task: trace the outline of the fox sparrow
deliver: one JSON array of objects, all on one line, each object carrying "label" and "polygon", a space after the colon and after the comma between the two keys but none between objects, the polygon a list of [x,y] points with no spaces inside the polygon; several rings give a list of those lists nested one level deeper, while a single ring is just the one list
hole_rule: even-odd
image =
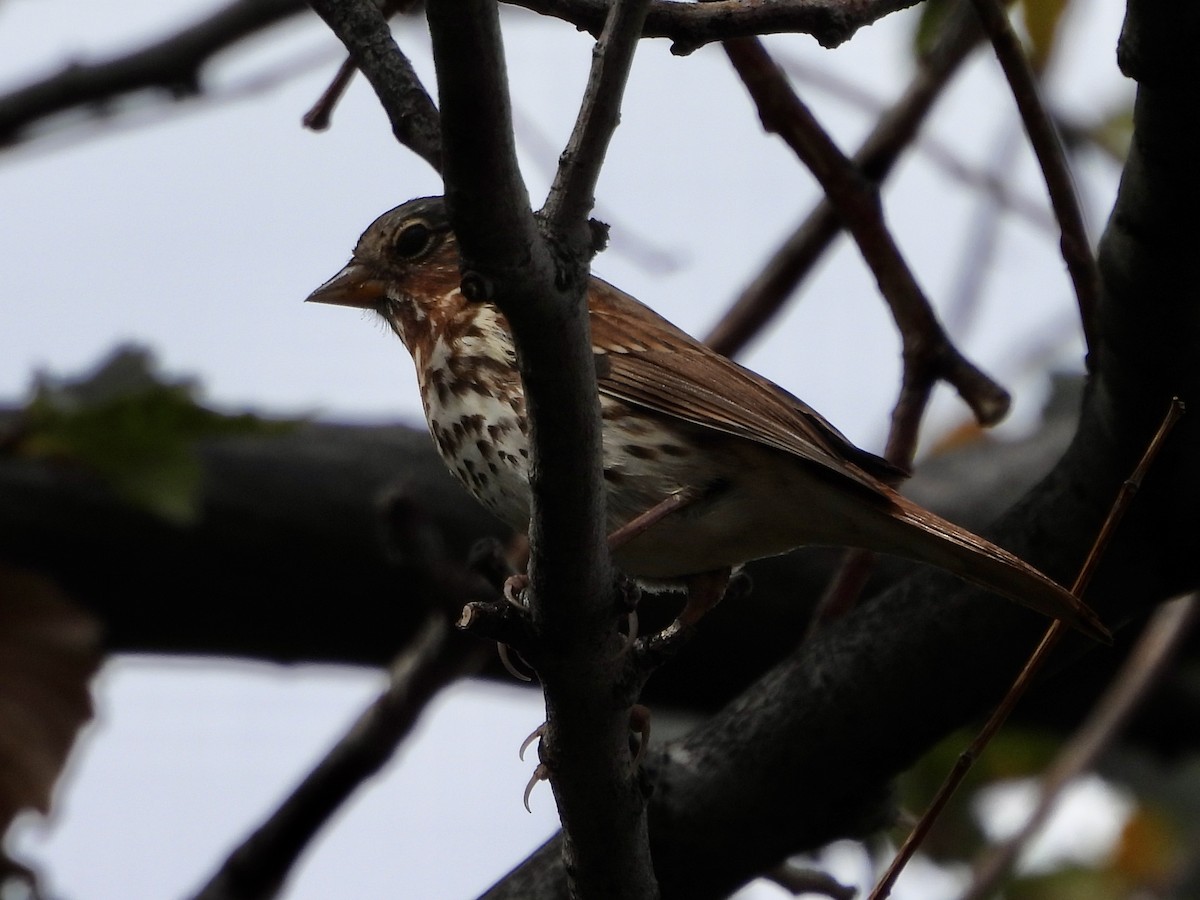
[{"label": "fox sparrow", "polygon": [[[1104,640],[1108,633],[1093,613],[1069,592],[1014,555],[903,498],[891,486],[902,473],[884,460],[856,447],[814,410],[776,385],[705,347],[632,297],[594,277],[587,292],[603,429],[603,460],[609,530],[614,530],[684,490],[696,498],[613,551],[615,565],[646,584],[678,585],[691,578],[812,543],[860,547],[932,564]],[[444,463],[479,501],[514,528],[526,529],[530,513],[528,422],[512,338],[505,317],[493,304],[469,302],[461,293],[460,253],[441,197],[415,199],[380,216],[361,236],[349,265],[310,295],[309,300],[374,310],[386,320],[413,356],[429,428]]]}]

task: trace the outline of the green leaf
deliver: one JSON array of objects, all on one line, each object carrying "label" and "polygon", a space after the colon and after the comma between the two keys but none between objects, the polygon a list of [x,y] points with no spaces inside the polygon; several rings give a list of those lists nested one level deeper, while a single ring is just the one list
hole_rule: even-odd
[{"label": "green leaf", "polygon": [[18,456],[78,465],[101,477],[113,490],[129,502],[175,522],[184,523],[196,517],[201,474],[196,448],[201,439],[248,434],[278,434],[293,429],[295,422],[265,420],[249,414],[226,415],[201,406],[196,400],[197,387],[191,379],[167,380],[156,373],[152,356],[142,348],[121,347],[94,372],[79,379],[59,379],[39,374],[32,399],[24,411],[13,448]]}]

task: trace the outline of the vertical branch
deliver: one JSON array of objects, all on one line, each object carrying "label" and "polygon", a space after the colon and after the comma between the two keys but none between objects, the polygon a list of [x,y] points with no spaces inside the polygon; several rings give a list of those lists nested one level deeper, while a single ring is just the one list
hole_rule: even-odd
[{"label": "vertical branch", "polygon": [[641,25],[645,3],[617,3],[612,7],[572,146],[575,154],[564,161],[550,206],[550,234],[541,235],[517,167],[497,7],[493,0],[430,0],[428,11],[442,110],[447,206],[462,249],[465,296],[494,302],[507,318],[514,334],[530,425],[532,510],[530,529],[529,601],[536,645],[529,659],[542,679],[548,713],[540,747],[541,767],[551,781],[564,830],[563,857],[576,897],[654,898],[658,892],[650,857],[644,795],[629,751],[629,700],[617,687],[624,665],[616,629],[619,611],[605,545],[605,509],[600,457],[601,428],[585,296],[592,242],[585,218]]},{"label": "vertical branch", "polygon": [[543,211],[553,235],[563,235],[582,224],[594,206],[594,192],[600,169],[610,141],[619,121],[621,99],[649,6],[649,0],[627,0],[615,3],[598,40],[583,103]]},{"label": "vertical branch", "polygon": [[740,39],[724,43],[724,49],[754,100],[765,128],[780,135],[813,173],[856,242],[895,318],[903,343],[905,377],[893,419],[905,419],[913,409],[923,409],[923,399],[937,379],[942,378],[954,386],[982,424],[994,424],[1006,414],[1010,399],[1003,389],[962,356],[950,342],[885,223],[877,189],[866,181],[826,134],[808,108],[791,89],[786,78],[757,39]]}]

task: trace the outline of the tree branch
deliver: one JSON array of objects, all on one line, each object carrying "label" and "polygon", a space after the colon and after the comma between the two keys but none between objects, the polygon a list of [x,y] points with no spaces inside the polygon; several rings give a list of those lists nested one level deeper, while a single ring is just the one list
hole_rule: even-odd
[{"label": "tree branch", "polygon": [[195,900],[249,900],[276,895],[305,847],[360,785],[387,764],[432,697],[448,684],[477,666],[486,647],[452,631],[444,616],[435,614],[428,620],[410,644],[392,663],[388,688],[365,710],[346,734],[266,822],[235,849],[211,880],[195,896]]},{"label": "tree branch", "polygon": [[972,0],[1008,81],[1032,147],[1039,162],[1061,231],[1060,247],[1076,294],[1086,348],[1090,350],[1096,342],[1095,321],[1100,285],[1100,278],[1069,168],[1057,130],[1040,98],[1036,77],[1003,8],[996,0]]},{"label": "tree branch", "polygon": [[530,527],[529,604],[538,643],[530,661],[543,682],[548,717],[539,750],[555,793],[565,834],[564,860],[578,896],[657,897],[647,838],[644,796],[631,761],[628,738],[630,698],[620,697],[615,689],[625,661],[616,651],[619,608],[604,538],[606,522],[600,452],[600,417],[586,307],[587,264],[595,248],[585,218],[603,147],[612,128],[640,20],[635,4],[616,2],[597,53],[574,145],[579,154],[561,163],[546,239],[537,229],[517,166],[497,8],[487,0],[464,3],[439,0],[427,8],[442,106],[447,205],[463,254],[465,296],[493,300],[509,321],[514,337],[530,423],[532,510]]},{"label": "tree branch", "polygon": [[396,43],[383,11],[374,3],[348,2],[344,0],[311,0],[311,5],[347,48],[353,61],[371,84],[392,125],[393,133],[399,142],[413,151],[438,171],[442,171],[441,138],[437,109],[407,58]]},{"label": "tree branch", "polygon": [[[788,32],[811,34],[823,46],[832,48],[849,39],[857,30],[901,9],[914,5],[918,0],[869,0],[848,4],[841,0],[777,0],[771,3],[744,3],[739,0],[720,0],[704,3],[677,2],[673,0],[654,0],[650,5],[642,37],[664,37],[673,40],[672,53],[685,55],[708,43],[753,35]],[[603,27],[609,6],[606,0],[507,0],[518,6],[561,19],[597,37]]]},{"label": "tree branch", "polygon": [[808,166],[835,207],[871,269],[898,325],[904,348],[904,370],[900,396],[893,413],[888,453],[889,458],[903,459],[906,449],[915,446],[915,431],[933,385],[942,378],[955,387],[982,425],[994,424],[1006,415],[1010,399],[1004,390],[970,362],[951,344],[884,222],[877,188],[867,183],[817,123],[812,114],[791,89],[785,77],[756,38],[725,42],[724,48],[754,100],[765,128],[780,135]]},{"label": "tree branch", "polygon": [[[878,186],[889,176],[895,163],[914,140],[922,123],[943,89],[977,45],[981,36],[975,15],[968,15],[965,1],[958,6],[930,53],[920,60],[918,70],[900,99],[881,117],[852,160],[862,175]],[[824,197],[782,246],[704,339],[719,352],[731,356],[739,352],[752,337],[773,319],[844,226],[833,203]]]},{"label": "tree branch", "polygon": [[133,53],[95,64],[71,64],[57,74],[0,97],[0,146],[20,141],[28,127],[39,120],[71,109],[91,107],[98,114],[103,114],[106,103],[121,95],[148,89],[161,89],[177,100],[201,93],[201,69],[214,55],[245,38],[305,10],[305,4],[297,0],[235,0],[216,13],[170,36]]}]

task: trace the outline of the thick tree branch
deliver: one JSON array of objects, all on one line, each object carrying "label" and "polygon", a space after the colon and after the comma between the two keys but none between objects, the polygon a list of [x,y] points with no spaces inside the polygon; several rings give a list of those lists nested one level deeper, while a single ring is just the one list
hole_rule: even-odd
[{"label": "thick tree branch", "polygon": [[[643,32],[643,37],[664,37],[673,40],[672,52],[685,55],[708,43],[753,35],[788,32],[811,34],[823,46],[834,47],[847,40],[859,29],[901,9],[914,5],[917,0],[865,0],[851,4],[840,0],[779,0],[769,3],[745,3],[740,0],[718,0],[706,3],[678,2],[674,0],[656,0],[651,3]],[[607,0],[508,0],[515,5],[564,20],[597,36],[603,27],[609,6]]]}]

